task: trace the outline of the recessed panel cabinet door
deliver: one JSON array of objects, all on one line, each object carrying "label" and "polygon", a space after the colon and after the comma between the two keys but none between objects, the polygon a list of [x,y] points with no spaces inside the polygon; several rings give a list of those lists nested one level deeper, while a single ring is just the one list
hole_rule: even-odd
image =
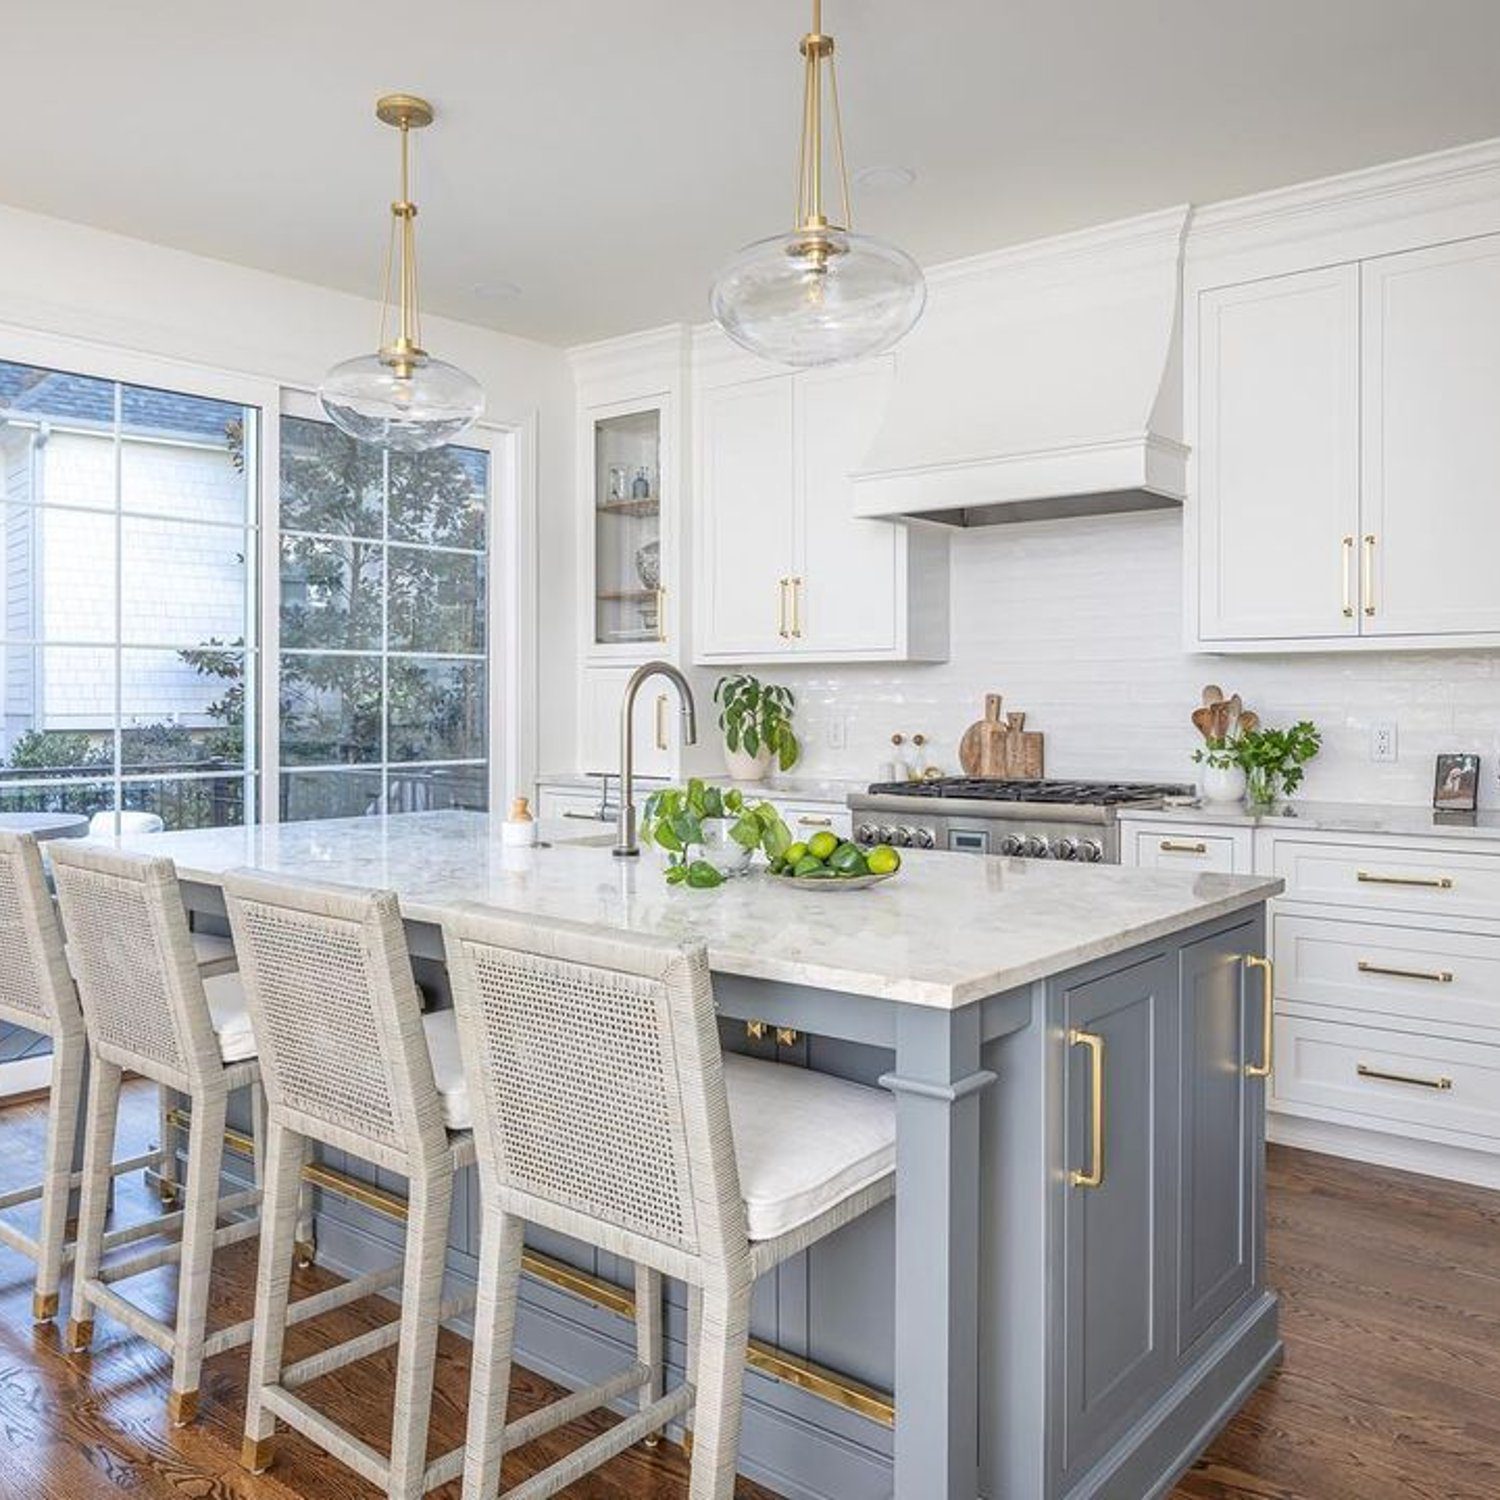
[{"label": "recessed panel cabinet door", "polygon": [[1259,951],[1256,925],[1248,924],[1183,947],[1179,956],[1181,1004],[1180,1107],[1181,1126],[1178,1345],[1185,1353],[1251,1290],[1256,1279],[1259,1226],[1256,1215],[1263,1155],[1260,1142],[1264,1107],[1264,1083],[1247,1075],[1246,1068],[1260,1062],[1263,993],[1258,971],[1246,970],[1244,955]]},{"label": "recessed panel cabinet door", "polygon": [[[1064,1249],[1061,1468],[1067,1476],[1092,1463],[1149,1404],[1170,1360],[1166,1288],[1174,1186],[1163,1166],[1168,1157],[1168,1133],[1174,1128],[1175,984],[1171,964],[1164,956],[1078,985],[1065,992],[1064,1009],[1068,1034],[1098,1038],[1097,1048],[1065,1038],[1065,1162],[1068,1170],[1099,1175],[1097,1187],[1063,1180],[1063,1243]],[[1095,1068],[1101,1085],[1095,1116]]]},{"label": "recessed panel cabinet door", "polygon": [[699,616],[702,638],[696,644],[698,652],[781,655],[790,647],[790,584],[796,552],[795,470],[793,448],[793,380],[787,376],[761,379],[705,391],[701,408],[702,497],[699,515],[702,601]]},{"label": "recessed panel cabinet door", "polygon": [[1370,260],[1363,267],[1364,442],[1363,447],[1364,529],[1361,540],[1368,587],[1361,624],[1364,635],[1500,633],[1500,590],[1496,581],[1495,554],[1500,535],[1500,235]]},{"label": "recessed panel cabinet door", "polygon": [[1199,300],[1199,378],[1198,519],[1199,635],[1204,641],[1352,636],[1358,633],[1359,455],[1359,267],[1344,265],[1208,291]]},{"label": "recessed panel cabinet door", "polygon": [[801,375],[797,414],[797,448],[802,519],[794,648],[811,654],[895,652],[900,644],[901,528],[886,521],[855,518],[850,474],[863,461],[881,423],[894,369],[888,359],[846,369]]}]

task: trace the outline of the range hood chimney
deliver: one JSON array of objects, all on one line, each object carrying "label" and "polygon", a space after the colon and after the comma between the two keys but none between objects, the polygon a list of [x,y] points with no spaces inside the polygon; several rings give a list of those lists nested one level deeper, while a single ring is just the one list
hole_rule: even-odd
[{"label": "range hood chimney", "polygon": [[896,351],[893,391],[875,444],[853,477],[855,512],[861,516],[970,526],[1172,507],[1185,500],[1188,449],[1183,445],[1180,329],[1182,248],[1190,210],[1181,207],[937,268],[929,274],[930,299],[925,319]]}]

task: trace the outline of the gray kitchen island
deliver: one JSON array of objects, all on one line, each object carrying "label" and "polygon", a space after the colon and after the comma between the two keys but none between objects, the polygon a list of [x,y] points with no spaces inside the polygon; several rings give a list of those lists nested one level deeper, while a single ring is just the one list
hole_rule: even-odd
[{"label": "gray kitchen island", "polygon": [[[503,847],[499,822],[479,813],[441,812],[122,838],[124,847],[173,857],[199,921],[222,915],[218,878],[234,866],[397,891],[424,989],[444,1004],[438,918],[460,900],[706,943],[726,1045],[884,1085],[898,1100],[896,1201],[770,1277],[758,1291],[740,1468],[783,1494],[876,1500],[1032,1500],[1104,1496],[1133,1500],[1164,1493],[1280,1357],[1276,1299],[1264,1280],[1263,1075],[1269,1063],[1264,905],[1279,881],[915,852],[897,880],[863,891],[791,888],[758,874],[709,892],[666,887],[655,855],[624,861],[574,830],[535,850]],[[579,1383],[629,1359],[628,1268],[575,1244],[550,1242],[535,1248],[582,1273],[529,1280],[519,1330],[517,1358],[543,1373]],[[325,1196],[318,1221],[321,1259],[346,1272],[389,1260],[401,1230],[380,1207],[401,1185],[377,1180],[367,1206]],[[455,1207],[451,1271],[473,1277],[480,1208],[471,1183]],[[680,1368],[682,1316],[674,1303],[668,1326]]]}]

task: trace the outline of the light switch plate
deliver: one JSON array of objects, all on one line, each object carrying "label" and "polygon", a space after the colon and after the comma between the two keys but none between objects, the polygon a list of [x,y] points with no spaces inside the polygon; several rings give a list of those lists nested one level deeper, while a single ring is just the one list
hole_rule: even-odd
[{"label": "light switch plate", "polygon": [[826,743],[828,749],[841,750],[846,747],[846,721],[841,717],[836,717],[829,720],[826,727]]}]

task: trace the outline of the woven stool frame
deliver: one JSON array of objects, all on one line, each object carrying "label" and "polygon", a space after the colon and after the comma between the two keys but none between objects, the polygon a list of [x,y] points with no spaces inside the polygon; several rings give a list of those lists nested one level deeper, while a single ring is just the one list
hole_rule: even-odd
[{"label": "woven stool frame", "polygon": [[[474,1125],[484,1217],[463,1500],[492,1500],[499,1490],[503,1454],[549,1424],[550,1408],[508,1425],[505,1416],[525,1224],[553,1229],[635,1262],[638,1301],[659,1310],[661,1276],[679,1277],[689,1288],[688,1376],[683,1385],[663,1396],[658,1378],[643,1385],[638,1412],[510,1491],[506,1500],[538,1500],[552,1495],[639,1439],[681,1416],[693,1430],[689,1500],[731,1500],[735,1481],[751,1291],[756,1277],[892,1196],[893,1172],[773,1241],[750,1242],[735,1156],[710,972],[704,948],[465,906],[444,917],[443,931]],[[554,1403],[570,1416],[617,1398],[639,1371],[658,1328],[638,1333],[638,1364],[616,1380]]]}]

